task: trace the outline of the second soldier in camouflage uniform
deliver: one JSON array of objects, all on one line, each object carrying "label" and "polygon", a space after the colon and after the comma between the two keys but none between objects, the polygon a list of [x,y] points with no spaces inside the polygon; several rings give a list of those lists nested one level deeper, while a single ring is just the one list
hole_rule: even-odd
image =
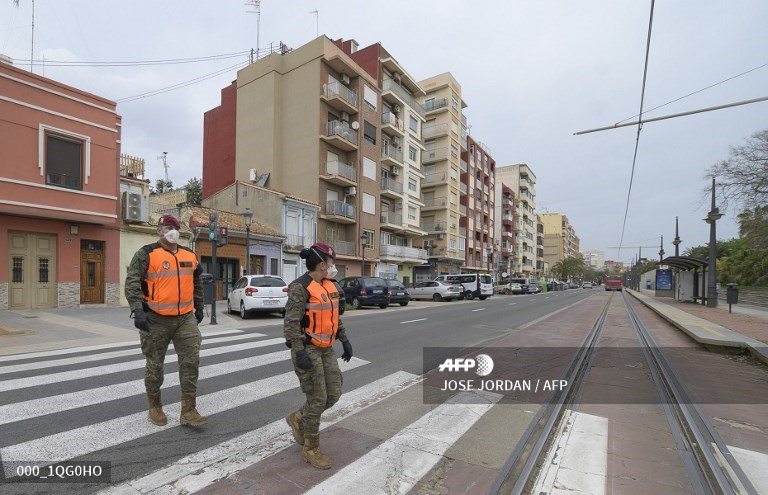
[{"label": "second soldier in camouflage uniform", "polygon": [[203,287],[200,275],[202,271],[193,252],[187,248],[178,245],[180,222],[171,215],[163,215],[158,224],[158,242],[143,247],[136,252],[129,266],[125,286],[125,294],[135,318],[134,325],[139,329],[142,353],[146,356],[145,385],[149,403],[149,420],[160,427],[168,422],[162,407],[160,391],[164,376],[164,362],[169,343],[173,342],[178,359],[182,406],[180,425],[204,425],[208,418],[200,415],[196,409],[196,397],[201,339],[198,325],[203,319]]},{"label": "second soldier in camouflage uniform", "polygon": [[332,344],[337,339],[341,341],[344,351],[341,358],[349,363],[353,352],[339,315],[340,296],[338,286],[331,280],[337,271],[334,265],[335,253],[331,247],[317,242],[311,248],[302,250],[300,257],[305,260],[309,271],[290,284],[288,291],[284,327],[286,342],[291,348],[292,361],[302,390],[306,397],[304,406],[285,417],[297,442],[303,445],[302,458],[315,467],[323,469],[331,468],[331,459],[319,450],[319,429],[321,414],[336,403],[341,396],[343,379]]}]

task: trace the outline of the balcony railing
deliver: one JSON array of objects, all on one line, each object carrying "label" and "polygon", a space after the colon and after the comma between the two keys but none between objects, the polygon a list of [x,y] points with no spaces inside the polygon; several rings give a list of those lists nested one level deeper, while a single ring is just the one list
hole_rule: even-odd
[{"label": "balcony railing", "polygon": [[447,172],[440,172],[426,175],[423,183],[425,184],[442,183],[447,181]]},{"label": "balcony railing", "polygon": [[426,112],[437,110],[448,106],[448,98],[441,98],[437,99],[426,101],[424,107]]},{"label": "balcony railing", "polygon": [[387,190],[395,192],[399,194],[403,193],[403,187],[402,183],[396,181],[396,180],[389,178],[381,178],[381,188]]},{"label": "balcony railing", "polygon": [[447,197],[433,197],[431,198],[425,198],[424,201],[425,207],[443,207],[447,205]]},{"label": "balcony railing", "polygon": [[392,257],[424,260],[428,259],[428,254],[427,250],[404,246],[390,245],[380,245],[380,257]]},{"label": "balcony railing", "polygon": [[429,149],[425,150],[422,154],[422,162],[425,163],[444,159],[448,159],[448,148],[442,147],[443,148]]},{"label": "balcony railing", "polygon": [[299,251],[305,247],[313,244],[312,238],[297,235],[293,234],[287,234],[284,244],[285,249]]},{"label": "balcony railing", "polygon": [[384,146],[382,146],[382,158],[390,158],[400,163],[403,163],[403,153],[401,149],[396,147],[392,144],[384,143]]},{"label": "balcony railing", "polygon": [[382,212],[380,215],[380,220],[382,224],[402,225],[402,215],[395,212]]},{"label": "balcony railing", "polygon": [[462,114],[461,117],[461,122],[464,127],[467,127],[468,124],[466,115]]},{"label": "balcony railing", "polygon": [[119,170],[121,176],[143,177],[145,169],[145,160],[142,158],[134,157],[129,155],[121,154],[120,157],[120,166]]},{"label": "balcony railing", "polygon": [[444,135],[448,133],[448,126],[447,122],[442,124],[435,124],[428,126],[424,126],[422,129],[422,137],[425,139],[429,139],[435,136],[440,135]]},{"label": "balcony railing", "polygon": [[390,112],[386,112],[382,114],[382,123],[385,124],[390,125],[396,128],[402,132],[404,128],[403,123],[397,116]]},{"label": "balcony railing", "polygon": [[337,160],[327,162],[326,169],[327,175],[336,176],[340,176],[350,180],[351,181],[356,182],[356,170],[352,166]]},{"label": "balcony railing", "polygon": [[466,215],[467,213],[467,207],[464,205],[459,205],[459,213],[462,215]]},{"label": "balcony railing", "polygon": [[330,136],[335,135],[339,136],[356,145],[358,144],[358,137],[357,132],[350,128],[346,122],[338,121],[329,121],[327,124],[327,135]]},{"label": "balcony railing", "polygon": [[342,201],[333,200],[327,202],[325,211],[326,215],[335,215],[342,216],[355,219],[355,207]]},{"label": "balcony railing", "polygon": [[461,193],[466,194],[467,194],[468,188],[468,186],[464,183],[460,183],[460,189]]},{"label": "balcony railing", "polygon": [[462,159],[460,163],[460,167],[462,172],[467,172],[467,163],[466,161]]},{"label": "balcony railing", "polygon": [[425,111],[423,105],[419,104],[415,98],[408,91],[403,88],[395,81],[391,79],[385,79],[383,82],[383,92],[391,91],[409,106],[418,113],[421,117],[425,117]]},{"label": "balcony railing", "polygon": [[466,237],[467,233],[467,229],[464,227],[459,227],[459,236],[464,237]]},{"label": "balcony railing", "polygon": [[421,229],[428,232],[441,232],[446,230],[446,222],[437,220],[439,221],[427,221],[421,223]]},{"label": "balcony railing", "polygon": [[331,244],[334,248],[336,250],[337,254],[341,254],[345,255],[354,256],[356,255],[355,249],[357,244],[353,242],[341,241],[337,240]]},{"label": "balcony railing", "polygon": [[327,98],[340,98],[348,103],[353,107],[358,108],[358,95],[335,79],[331,82],[323,84],[324,93]]}]

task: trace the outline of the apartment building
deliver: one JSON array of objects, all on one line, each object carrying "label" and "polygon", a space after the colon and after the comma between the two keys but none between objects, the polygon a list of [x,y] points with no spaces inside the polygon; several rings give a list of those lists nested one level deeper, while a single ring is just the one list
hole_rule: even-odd
[{"label": "apartment building", "polygon": [[510,274],[514,273],[514,264],[516,220],[516,193],[511,187],[503,183],[499,180],[495,180],[495,196],[496,200],[494,209],[496,220],[494,230],[494,239],[498,244],[496,270],[499,274],[504,273]]},{"label": "apartment building", "polygon": [[579,255],[579,239],[573,227],[570,223],[567,216],[556,212],[549,212],[540,214],[544,228],[544,260],[551,266],[565,258]]},{"label": "apartment building", "polygon": [[602,270],[604,263],[604,252],[600,250],[588,248],[580,251],[582,256],[587,264],[594,270]]},{"label": "apartment building", "polygon": [[462,121],[462,142],[460,188],[459,250],[463,252],[462,245],[465,239],[465,268],[474,271],[490,273],[496,270],[496,260],[501,246],[495,242],[500,238],[494,236],[496,215],[495,206],[496,198],[495,161],[490,154],[490,150],[486,145],[466,134],[466,121]]},{"label": "apartment building", "polygon": [[461,193],[461,152],[467,150],[465,126],[461,110],[467,106],[462,99],[460,85],[450,73],[444,73],[419,82],[419,86],[427,93],[424,98],[425,122],[422,134],[425,150],[422,156],[424,179],[422,184],[423,202],[421,225],[426,234],[422,241],[429,254],[429,264],[415,268],[415,281],[432,280],[436,275],[459,273],[466,260],[466,243],[468,230],[463,237],[459,231],[461,214],[459,198]]},{"label": "apartment building", "polygon": [[[269,55],[239,71],[235,82],[222,91],[222,105],[206,113],[204,137],[203,198],[207,198],[236,181],[250,182],[292,195],[320,205],[315,231],[304,235],[333,246],[337,252],[338,278],[362,273],[392,278],[410,273],[408,267],[426,262],[427,253],[412,241],[423,233],[419,226],[421,173],[420,164],[423,111],[416,101],[422,93],[416,81],[378,44],[359,51],[355,41],[332,40],[322,36],[297,49]],[[255,220],[263,212],[254,210]]]},{"label": "apartment building", "polygon": [[120,151],[121,121],[114,102],[15,67],[0,61],[0,220],[0,309],[20,309],[74,307],[83,304],[119,305],[120,204],[118,171]]},{"label": "apartment building", "polygon": [[517,204],[515,248],[513,256],[513,269],[515,275],[528,278],[536,276],[537,256],[537,220],[535,210],[536,206],[535,202],[536,190],[535,192],[536,177],[531,168],[526,164],[516,164],[496,168],[496,181],[500,181],[512,189],[515,193]]}]

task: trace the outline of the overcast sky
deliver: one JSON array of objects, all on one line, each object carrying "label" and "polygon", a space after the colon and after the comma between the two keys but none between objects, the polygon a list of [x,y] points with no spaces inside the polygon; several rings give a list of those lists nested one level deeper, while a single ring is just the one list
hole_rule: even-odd
[{"label": "overcast sky", "polygon": [[[265,0],[261,1],[260,49],[282,42],[295,49],[315,38],[318,32],[332,38],[356,39],[361,47],[380,41],[417,80],[448,71],[460,82],[473,137],[489,145],[498,166],[525,162],[537,175],[537,210],[567,214],[584,248],[604,249],[607,259],[616,259],[621,236],[637,130],[636,126],[579,136],[572,133],[613,124],[638,114],[651,0],[407,1]],[[100,0],[38,0],[35,4],[34,58],[49,61],[47,65],[35,64],[35,72],[116,101],[123,120],[122,152],[145,158],[151,181],[164,177],[159,156],[166,150],[174,186],[183,186],[191,176],[202,177],[202,114],[220,103],[220,90],[236,78],[235,65],[248,62],[245,56],[198,63],[128,67],[55,67],[52,61],[116,62],[189,58],[244,52],[257,47],[257,17],[243,0],[105,2]],[[768,127],[768,102],[646,124],[642,130],[620,260],[628,263],[641,245],[645,256],[656,257],[662,234],[667,255],[673,253],[675,215],[680,217],[681,250],[708,242],[709,226],[703,221],[710,204],[701,202],[702,192],[709,184],[704,171],[752,133]],[[768,2],[762,0],[674,0],[655,3],[644,109],[652,108],[768,63]],[[651,117],[768,96],[768,66],[646,114]],[[32,1],[0,0],[0,52],[12,57],[20,67],[30,69]],[[119,101],[217,72],[222,74],[179,89],[132,101]],[[732,211],[718,223],[718,239],[732,238],[739,231]]]}]

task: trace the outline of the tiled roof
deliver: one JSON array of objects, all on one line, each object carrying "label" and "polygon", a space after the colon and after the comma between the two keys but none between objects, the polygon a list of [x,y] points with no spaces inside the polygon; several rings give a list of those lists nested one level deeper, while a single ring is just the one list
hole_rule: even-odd
[{"label": "tiled roof", "polygon": [[[218,210],[202,207],[192,206],[182,209],[182,221],[186,223],[190,229],[197,227],[208,227],[209,223],[209,214]],[[246,227],[244,218],[242,214],[238,213],[222,211],[218,211],[218,218],[217,222],[219,226],[222,226],[239,231],[245,231]],[[258,213],[254,211],[254,219],[251,224],[250,229],[251,233],[279,237],[286,237],[281,232],[257,222],[255,219]]]}]

